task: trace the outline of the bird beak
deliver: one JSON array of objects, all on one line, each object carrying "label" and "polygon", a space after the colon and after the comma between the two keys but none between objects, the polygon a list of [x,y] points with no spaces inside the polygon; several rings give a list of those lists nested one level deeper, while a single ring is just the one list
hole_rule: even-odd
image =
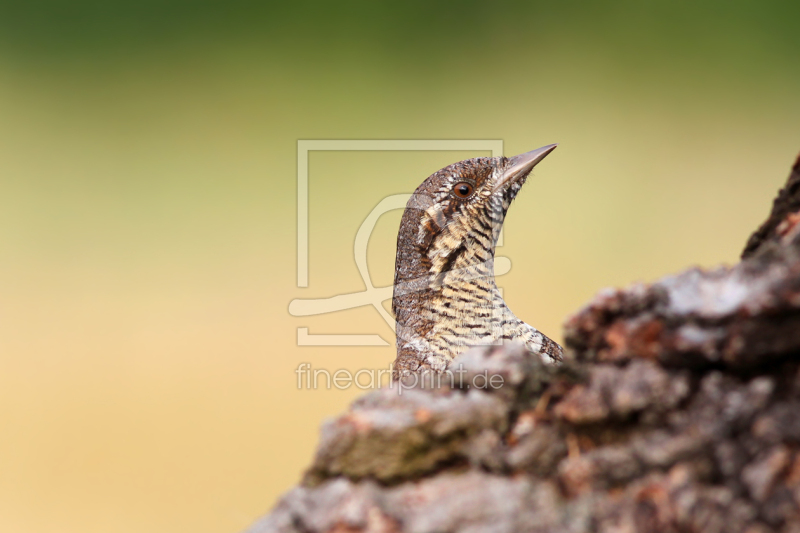
[{"label": "bird beak", "polygon": [[495,188],[496,191],[514,182],[527,176],[534,167],[559,145],[557,144],[552,144],[509,158],[507,168],[499,179]]}]

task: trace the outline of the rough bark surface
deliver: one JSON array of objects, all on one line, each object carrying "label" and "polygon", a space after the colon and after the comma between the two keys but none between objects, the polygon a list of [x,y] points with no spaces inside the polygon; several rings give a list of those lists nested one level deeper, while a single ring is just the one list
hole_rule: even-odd
[{"label": "rough bark surface", "polygon": [[[604,291],[565,323],[567,359],[561,366],[548,366],[519,347],[474,349],[452,362],[462,372],[439,382],[429,376],[406,389],[381,389],[362,397],[344,415],[325,424],[316,457],[301,484],[284,496],[271,513],[252,527],[251,533],[284,532],[674,532],[685,531],[758,533],[800,531],[800,164],[774,203],[771,216],[749,240],[741,264],[709,271],[693,269],[651,284]],[[502,376],[502,387],[486,385],[485,376]]]},{"label": "rough bark surface", "polygon": [[[798,156],[786,185],[779,193],[774,201],[772,211],[769,217],[754,234],[750,237],[742,254],[742,259],[746,259],[765,247],[764,245],[770,242],[780,244],[781,237],[797,223],[797,217],[796,213],[800,212],[800,156]],[[789,216],[795,214],[794,218]]]}]

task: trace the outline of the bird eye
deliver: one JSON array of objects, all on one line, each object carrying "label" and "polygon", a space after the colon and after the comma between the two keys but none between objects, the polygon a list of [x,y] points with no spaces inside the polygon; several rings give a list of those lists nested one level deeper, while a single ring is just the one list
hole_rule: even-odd
[{"label": "bird eye", "polygon": [[467,198],[473,194],[474,188],[472,184],[465,182],[460,182],[454,186],[453,191],[456,196],[460,198]]}]

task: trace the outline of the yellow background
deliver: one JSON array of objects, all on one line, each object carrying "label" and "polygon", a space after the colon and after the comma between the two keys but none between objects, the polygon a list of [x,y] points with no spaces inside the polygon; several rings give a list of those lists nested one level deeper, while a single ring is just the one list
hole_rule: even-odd
[{"label": "yellow background", "polygon": [[[296,144],[298,139],[503,139],[507,156],[557,141],[561,146],[540,165],[509,212],[501,255],[511,258],[512,271],[498,280],[517,315],[559,340],[562,321],[602,288],[652,280],[697,264],[706,267],[735,262],[748,234],[763,220],[800,147],[800,10],[792,2],[610,2],[327,4],[164,2],[4,2],[0,9],[0,532],[238,532],[271,507],[279,495],[295,484],[313,454],[321,421],[343,410],[360,390],[297,390],[295,368],[304,361],[319,369],[386,368],[395,349],[297,347],[296,328],[308,327],[311,333],[377,333],[393,341],[390,330],[370,307],[323,316],[296,319],[288,314],[289,301],[364,290],[351,252],[356,229],[383,196],[411,191],[430,173],[454,161],[486,153],[449,152],[361,153],[312,152],[310,159],[310,286],[296,289]],[[380,287],[391,283],[399,211],[382,217],[369,244],[372,281]]]}]

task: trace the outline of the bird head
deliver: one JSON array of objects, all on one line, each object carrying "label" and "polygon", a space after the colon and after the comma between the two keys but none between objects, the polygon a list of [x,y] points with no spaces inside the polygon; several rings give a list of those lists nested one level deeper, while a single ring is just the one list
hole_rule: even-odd
[{"label": "bird head", "polygon": [[512,157],[475,158],[455,163],[432,174],[419,186],[409,201],[402,219],[398,242],[396,282],[427,274],[438,275],[453,269],[457,262],[462,265],[490,261],[494,253],[494,248],[508,208],[533,168],[558,146],[554,144]]}]

